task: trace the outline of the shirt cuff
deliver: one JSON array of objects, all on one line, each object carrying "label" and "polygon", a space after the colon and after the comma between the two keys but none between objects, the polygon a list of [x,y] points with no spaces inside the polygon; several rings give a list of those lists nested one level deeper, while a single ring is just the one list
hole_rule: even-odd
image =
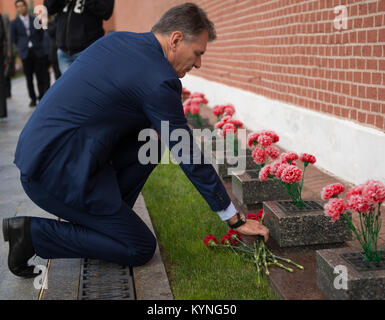
[{"label": "shirt cuff", "polygon": [[231,202],[227,209],[223,210],[217,212],[222,221],[228,220],[229,219],[235,215],[237,211],[234,206]]}]

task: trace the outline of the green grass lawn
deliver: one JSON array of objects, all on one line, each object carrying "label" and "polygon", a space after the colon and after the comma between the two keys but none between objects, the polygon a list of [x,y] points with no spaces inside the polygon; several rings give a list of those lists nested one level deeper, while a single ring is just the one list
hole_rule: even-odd
[{"label": "green grass lawn", "polygon": [[237,256],[227,249],[207,249],[203,242],[204,237],[209,234],[213,234],[220,241],[223,235],[227,232],[228,228],[226,224],[222,222],[217,214],[211,210],[206,202],[185,175],[178,165],[171,164],[159,164],[149,178],[144,187],[143,193],[152,221],[165,263],[174,296],[176,300],[206,299],[210,300],[221,299],[277,299],[266,278],[263,278],[260,285],[256,285],[256,274],[255,267],[250,263]]}]

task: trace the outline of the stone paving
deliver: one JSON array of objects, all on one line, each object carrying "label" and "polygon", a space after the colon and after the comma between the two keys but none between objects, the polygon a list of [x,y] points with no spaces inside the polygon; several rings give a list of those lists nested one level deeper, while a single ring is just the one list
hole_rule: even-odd
[{"label": "stone paving", "polygon": [[[30,108],[28,96],[26,93],[26,85],[25,78],[19,78],[12,81],[12,98],[7,100],[8,104],[8,117],[0,123],[0,219],[15,216],[35,216],[48,218],[52,218],[52,216],[39,208],[32,202],[24,192],[19,179],[19,171],[13,163],[15,149],[19,134],[27,121],[33,112],[35,108]],[[38,299],[40,292],[39,283],[34,287],[34,281],[38,282],[39,279],[25,279],[19,278],[10,273],[7,266],[8,246],[8,242],[4,242],[2,233],[1,232],[0,247],[0,300],[23,300]],[[47,260],[37,257],[30,262],[46,268]]]}]

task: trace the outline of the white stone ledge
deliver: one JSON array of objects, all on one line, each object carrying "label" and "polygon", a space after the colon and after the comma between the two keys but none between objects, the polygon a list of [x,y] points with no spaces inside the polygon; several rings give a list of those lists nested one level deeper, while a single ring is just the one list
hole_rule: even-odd
[{"label": "white stone ledge", "polygon": [[193,92],[198,91],[204,93],[209,101],[209,107],[219,104],[232,103],[236,109],[235,117],[244,122],[245,126],[251,130],[270,129],[276,131],[280,138],[278,145],[284,149],[300,153],[304,152],[314,154],[317,159],[316,167],[353,184],[359,184],[371,179],[381,180],[385,184],[385,132],[360,125],[353,122],[278,101],[268,99],[257,94],[191,75],[187,75],[182,81],[184,87]]}]

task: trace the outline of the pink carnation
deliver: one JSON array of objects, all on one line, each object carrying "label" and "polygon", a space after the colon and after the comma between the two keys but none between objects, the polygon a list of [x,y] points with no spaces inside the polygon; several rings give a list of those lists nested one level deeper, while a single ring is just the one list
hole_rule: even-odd
[{"label": "pink carnation", "polygon": [[197,97],[193,97],[195,98],[192,98],[191,104],[195,104],[200,105],[202,103],[204,103],[205,99],[203,98]]},{"label": "pink carnation", "polygon": [[191,106],[192,99],[190,98],[186,100],[183,104],[184,107],[188,107]]},{"label": "pink carnation", "polygon": [[275,143],[279,141],[279,137],[275,132],[270,130],[265,130],[267,131],[263,131],[262,134],[266,135],[271,137],[273,141],[273,143]]},{"label": "pink carnation", "polygon": [[346,208],[347,208],[345,203],[344,200],[337,198],[332,198],[325,204],[324,208],[325,212],[326,215],[331,217],[333,222],[337,221],[339,219],[340,215],[345,213]]},{"label": "pink carnation", "polygon": [[254,162],[256,162],[258,164],[263,164],[266,160],[267,155],[265,151],[264,150],[260,148],[255,148],[252,153],[252,157],[254,158]]},{"label": "pink carnation", "polygon": [[276,176],[279,178],[281,178],[281,176],[283,172],[286,168],[287,167],[290,165],[286,163],[281,163],[276,172]]},{"label": "pink carnation", "polygon": [[223,134],[225,137],[228,134],[235,133],[236,131],[236,127],[231,123],[225,123],[222,128]]},{"label": "pink carnation", "polygon": [[301,154],[301,155],[299,159],[303,162],[307,162],[311,164],[314,164],[316,162],[316,158],[312,155],[305,153]]},{"label": "pink carnation", "polygon": [[321,192],[321,197],[323,200],[327,200],[345,191],[345,189],[343,185],[339,183],[335,183],[337,184],[331,184],[323,188]]},{"label": "pink carnation", "polygon": [[359,195],[362,196],[363,188],[364,190],[364,185],[359,185],[355,186],[348,190],[348,193],[347,191],[345,198],[346,196],[346,200],[349,200],[351,196],[355,195]]},{"label": "pink carnation", "polygon": [[235,109],[230,103],[229,105],[225,105],[224,108],[224,113],[229,116],[231,116],[235,113]]},{"label": "pink carnation", "polygon": [[282,181],[287,183],[291,184],[295,182],[301,181],[303,172],[302,171],[302,170],[297,167],[293,165],[288,165],[283,171],[281,175],[281,177]]},{"label": "pink carnation", "polygon": [[273,143],[273,139],[269,136],[263,134],[259,136],[257,140],[258,144],[259,144],[263,147],[265,148],[269,146]]},{"label": "pink carnation", "polygon": [[270,166],[271,166],[270,173],[272,174],[276,174],[277,171],[280,166],[281,166],[282,162],[278,160],[274,161]]},{"label": "pink carnation", "polygon": [[260,134],[259,132],[257,132],[249,134],[247,140],[247,144],[251,147],[256,143],[258,138]]},{"label": "pink carnation", "polygon": [[260,170],[259,175],[259,180],[262,182],[266,181],[270,172],[270,167],[271,169],[270,165],[267,165],[265,166]]},{"label": "pink carnation", "polygon": [[279,156],[280,151],[279,150],[277,147],[271,145],[271,146],[266,147],[266,149],[265,150],[268,155],[273,159],[277,159]]},{"label": "pink carnation", "polygon": [[219,116],[223,114],[224,110],[223,106],[219,105],[217,105],[213,107],[213,113],[215,116]]},{"label": "pink carnation", "polygon": [[205,96],[203,93],[195,92],[193,93],[192,93],[190,97],[193,98],[204,98]]},{"label": "pink carnation", "polygon": [[366,198],[375,203],[382,203],[385,199],[385,187],[382,183],[378,181],[370,180],[371,181],[367,181],[363,189],[362,193]]},{"label": "pink carnation", "polygon": [[197,104],[193,103],[191,106],[190,112],[194,115],[199,114],[200,110],[199,104]]},{"label": "pink carnation", "polygon": [[226,122],[220,121],[219,122],[215,124],[215,128],[217,129],[221,129],[225,123]]},{"label": "pink carnation", "polygon": [[184,113],[185,115],[189,112],[191,107],[189,106],[184,106],[183,110],[184,108]]},{"label": "pink carnation", "polygon": [[296,160],[300,157],[294,152],[287,152],[282,154],[280,159],[281,159],[282,162],[287,162]]},{"label": "pink carnation", "polygon": [[226,123],[230,123],[237,127],[237,128],[241,128],[243,127],[243,123],[239,120],[234,119],[230,119],[226,121]]},{"label": "pink carnation", "polygon": [[347,200],[347,207],[358,212],[364,213],[368,213],[370,211],[371,207],[371,202],[365,197],[356,194],[349,197],[349,200]]},{"label": "pink carnation", "polygon": [[183,86],[182,91],[182,99],[188,99],[191,94],[191,92],[185,88]]}]

